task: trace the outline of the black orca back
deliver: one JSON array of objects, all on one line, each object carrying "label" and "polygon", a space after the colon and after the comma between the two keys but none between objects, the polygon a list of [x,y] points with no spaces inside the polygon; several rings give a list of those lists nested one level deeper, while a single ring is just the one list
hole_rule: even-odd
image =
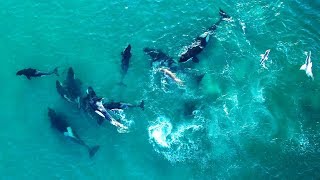
[{"label": "black orca back", "polygon": [[69,127],[69,125],[66,120],[63,116],[56,113],[53,109],[49,108],[48,109],[48,115],[50,119],[51,125],[52,127],[56,129],[62,133],[66,131],[67,127]]},{"label": "black orca back", "polygon": [[143,49],[143,50],[146,54],[150,56],[152,60],[151,65],[155,62],[160,62],[161,67],[162,66],[165,66],[171,69],[176,69],[177,67],[176,63],[173,59],[173,58],[167,55],[167,54],[162,51],[158,49],[146,48]]},{"label": "black orca back", "polygon": [[57,91],[59,94],[60,95],[63,97],[66,95],[67,95],[67,93],[63,86],[62,85],[57,79],[56,81],[56,87]]},{"label": "black orca back", "polygon": [[94,90],[90,85],[87,90],[87,95],[91,98],[96,97],[96,94]]},{"label": "black orca back", "polygon": [[122,54],[124,60],[125,59],[129,59],[131,56],[131,45],[129,44],[125,49]]},{"label": "black orca back", "polygon": [[129,61],[132,55],[131,54],[131,46],[130,43],[122,53],[121,69],[123,74],[127,73],[129,66]]},{"label": "black orca back", "polygon": [[145,48],[142,50],[148,55],[151,57],[153,62],[157,61],[161,61],[163,60],[165,61],[171,58],[168,56],[160,50],[159,49]]},{"label": "black orca back", "polygon": [[104,103],[103,106],[107,109],[122,109],[121,103],[119,102],[107,102],[109,103]]},{"label": "black orca back", "polygon": [[78,97],[82,96],[81,87],[82,84],[80,80],[79,79],[75,79],[75,75],[73,70],[71,66],[68,70],[67,78],[66,79],[64,83],[65,87],[69,94],[71,99],[73,100],[78,98]]},{"label": "black orca back", "polygon": [[23,75],[30,76],[30,77],[35,75],[37,71],[36,69],[28,68],[27,69],[23,69],[18,71],[16,74],[17,75]]}]

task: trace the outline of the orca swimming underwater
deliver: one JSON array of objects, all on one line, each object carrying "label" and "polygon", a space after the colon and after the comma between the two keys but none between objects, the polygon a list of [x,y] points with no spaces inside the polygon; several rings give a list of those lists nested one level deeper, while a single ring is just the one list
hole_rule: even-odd
[{"label": "orca swimming underwater", "polygon": [[129,108],[138,107],[142,109],[143,111],[144,109],[144,101],[142,100],[140,104],[134,105],[129,103],[117,102],[112,101],[110,102],[104,103],[103,106],[107,109],[111,110],[118,109],[125,109]]},{"label": "orca swimming underwater", "polygon": [[195,75],[195,80],[197,85],[199,85],[200,84],[202,80],[205,75],[205,73],[201,73],[203,74]]},{"label": "orca swimming underwater", "polygon": [[194,112],[197,108],[197,104],[196,101],[188,100],[190,101],[184,102],[183,109],[183,113],[184,117],[189,118],[194,116]]},{"label": "orca swimming underwater", "polygon": [[63,84],[57,80],[56,83],[56,88],[59,94],[65,99],[70,102],[73,102],[78,104],[80,103],[80,99],[82,96],[82,90],[81,86],[82,84],[80,80],[75,78],[75,75],[73,70],[71,66],[68,70],[68,73],[66,79]]},{"label": "orca swimming underwater", "polygon": [[176,63],[173,59],[173,58],[169,56],[162,51],[158,49],[148,48],[144,48],[143,51],[148,55],[151,57],[151,66],[152,66],[156,63],[158,63],[158,66],[156,67],[166,67],[173,71],[175,71],[179,68],[178,67]]},{"label": "orca swimming underwater", "polygon": [[131,45],[129,44],[124,50],[121,54],[122,55],[121,66],[121,80],[119,84],[119,85],[123,85],[125,86],[125,84],[123,82],[123,80],[125,76],[127,73],[129,66],[129,62],[132,55],[131,52]]},{"label": "orca swimming underwater", "polygon": [[56,87],[57,91],[61,96],[62,97],[68,101],[70,102],[74,102],[68,97],[70,97],[69,93],[66,89],[66,88],[63,87],[62,83],[60,83],[57,79],[56,82]]},{"label": "orca swimming underwater", "polygon": [[75,79],[75,74],[72,67],[71,66],[68,70],[67,78],[66,79],[64,83],[65,86],[72,96],[74,100],[75,99],[80,98],[82,96],[81,87],[82,84],[80,80],[76,78]]},{"label": "orca swimming underwater", "polygon": [[306,63],[302,65],[300,69],[300,70],[304,70],[305,71],[307,76],[312,78],[313,79],[314,79],[312,71],[312,67],[311,56],[311,51],[309,51],[309,53],[307,55],[305,62]]},{"label": "orca swimming underwater", "polygon": [[49,72],[44,72],[36,70],[37,69],[29,68],[20,70],[15,74],[19,76],[24,75],[30,80],[31,80],[31,77],[39,77],[46,76],[54,74],[58,76],[59,76],[58,71],[58,67],[56,67],[53,71]]},{"label": "orca swimming underwater", "polygon": [[68,138],[69,138],[76,143],[81,145],[85,147],[88,151],[90,157],[93,157],[96,153],[100,147],[99,145],[91,147],[84,142],[71,127],[67,122],[63,115],[61,114],[57,114],[53,109],[49,108],[48,109],[48,114],[51,124],[52,127],[57,130],[61,133]]},{"label": "orca swimming underwater", "polygon": [[201,53],[206,46],[209,40],[210,36],[217,28],[220,23],[225,19],[229,19],[230,17],[230,16],[226,14],[223,10],[219,9],[220,19],[212,26],[205,32],[196,38],[194,42],[189,46],[187,47],[186,51],[181,54],[180,57],[179,61],[180,63],[185,62],[189,60],[191,60],[196,63],[200,62],[199,61],[199,58],[198,60],[197,55]]}]

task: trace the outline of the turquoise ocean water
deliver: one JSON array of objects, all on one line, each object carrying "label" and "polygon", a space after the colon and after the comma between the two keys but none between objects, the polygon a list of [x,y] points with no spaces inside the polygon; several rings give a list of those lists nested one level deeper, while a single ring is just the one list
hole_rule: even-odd
[{"label": "turquoise ocean water", "polygon": [[[265,1],[223,0],[216,1],[196,0],[148,0],[122,1],[80,0],[58,1],[12,0],[0,2],[0,77],[1,81],[0,146],[0,179],[225,179],[316,179],[320,177],[320,52],[320,0]],[[115,127],[107,123],[101,126],[84,113],[62,99],[55,90],[55,80],[63,81],[69,66],[74,68],[76,75],[83,83],[83,88],[93,86],[97,93],[107,99],[136,103],[143,99],[146,103],[146,110],[128,109],[123,112],[122,121],[130,127],[129,132],[119,133]],[[221,23],[205,50],[199,56],[200,64],[183,64],[186,70],[176,74],[186,83],[183,88],[172,83],[164,84],[161,76],[150,67],[150,59],[141,49],[148,47],[161,49],[177,61],[179,53],[199,35],[219,19],[219,6],[233,17],[231,21]],[[65,139],[51,128],[47,114],[47,106],[67,115],[68,119],[83,139],[90,145],[100,144],[101,148],[91,160],[85,149]],[[50,70],[60,66],[60,75],[29,80],[15,75],[16,70],[32,67],[42,70]],[[119,87],[121,52],[129,42],[132,46],[132,57],[128,73],[124,80],[128,87]],[[298,70],[306,59],[305,51],[312,51],[314,80],[307,77],[304,71]],[[260,56],[267,49],[271,49],[266,70],[259,65]],[[192,74],[207,73],[198,87],[195,83]],[[193,116],[185,116],[185,107],[193,107]]]}]

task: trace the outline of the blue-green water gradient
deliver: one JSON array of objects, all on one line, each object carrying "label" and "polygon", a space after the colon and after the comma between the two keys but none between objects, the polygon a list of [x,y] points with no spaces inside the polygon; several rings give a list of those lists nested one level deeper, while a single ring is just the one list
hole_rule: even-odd
[{"label": "blue-green water gradient", "polygon": [[[58,1],[12,0],[0,2],[0,77],[1,81],[0,146],[0,179],[230,179],[316,179],[320,177],[320,82],[320,46],[320,0],[265,1],[225,0],[216,1],[198,0],[147,0],[125,1],[78,0]],[[124,111],[124,123],[130,127],[129,132],[119,133],[116,128],[106,122],[102,127],[84,113],[62,99],[55,90],[55,80],[63,81],[69,66],[74,68],[77,78],[82,80],[84,88],[92,85],[98,94],[109,100],[119,100],[136,104],[144,98],[146,104],[145,110],[129,109]],[[177,61],[179,53],[198,36],[219,19],[219,6],[233,17],[231,21],[221,23],[205,49],[199,56],[200,64],[186,63],[184,72],[177,72],[177,76],[185,82],[185,86],[180,87],[169,81],[168,85],[163,84],[160,74],[150,68],[150,58],[141,51],[146,47],[162,49]],[[100,144],[101,148],[91,160],[85,149],[68,141],[51,128],[47,114],[47,106],[67,115],[68,119],[80,136],[90,145]],[[15,75],[16,70],[32,67],[42,70],[49,70],[60,66],[60,75],[29,80]],[[117,86],[120,78],[121,52],[129,42],[132,46],[132,56],[129,69],[124,81],[128,87]],[[307,50],[312,52],[314,80],[306,76],[305,72],[298,70],[305,60]],[[260,56],[266,49],[271,49],[266,70],[259,65]],[[184,104],[194,104],[193,116],[185,117]],[[198,88],[191,74],[206,73]]]}]

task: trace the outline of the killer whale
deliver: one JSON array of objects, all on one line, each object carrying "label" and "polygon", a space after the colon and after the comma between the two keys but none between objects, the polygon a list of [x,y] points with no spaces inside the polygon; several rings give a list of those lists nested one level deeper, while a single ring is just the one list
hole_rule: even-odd
[{"label": "killer whale", "polygon": [[121,80],[119,84],[120,85],[126,86],[123,82],[123,80],[125,76],[127,73],[129,66],[130,59],[132,55],[131,52],[131,45],[129,44],[124,50],[121,54],[122,58],[121,63]]},{"label": "killer whale", "polygon": [[46,76],[54,74],[58,76],[59,76],[58,71],[58,67],[56,67],[53,71],[49,72],[45,72],[37,70],[32,68],[28,68],[20,70],[16,72],[16,75],[19,76],[23,75],[27,77],[27,79],[31,80],[31,77],[39,77]]},{"label": "killer whale", "polygon": [[214,25],[207,29],[207,31],[197,37],[193,43],[187,47],[185,51],[180,55],[179,62],[182,63],[191,60],[196,63],[200,62],[199,61],[199,58],[198,60],[197,55],[201,53],[206,46],[209,40],[210,36],[217,28],[220,23],[225,19],[229,19],[230,17],[227,13],[220,9],[219,8],[219,13],[220,17],[219,19]]},{"label": "killer whale", "polygon": [[[86,92],[87,96],[85,96],[82,100],[82,106],[84,109],[85,110],[91,112],[89,113],[94,113],[98,115],[101,118],[97,120],[98,124],[100,125],[102,124],[104,120],[108,120],[111,124],[117,127],[124,128],[122,129],[126,129],[128,128],[113,118],[104,106],[102,100],[103,102],[103,98],[102,97],[98,97],[92,87],[89,86]],[[101,119],[102,117],[102,121]]]},{"label": "killer whale", "polygon": [[140,104],[133,105],[133,104],[121,102],[117,102],[111,101],[103,104],[103,106],[107,109],[111,110],[116,109],[125,109],[134,107],[138,107],[142,109],[143,111],[144,109],[144,103],[143,99],[140,103]]},{"label": "killer whale", "polygon": [[98,145],[91,147],[84,142],[79,136],[72,128],[68,123],[63,115],[61,114],[56,113],[53,109],[49,108],[48,109],[48,114],[51,124],[52,128],[56,129],[66,137],[69,138],[76,143],[80,145],[85,147],[88,151],[90,157],[93,157],[99,149],[101,147]]},{"label": "killer whale", "polygon": [[152,66],[157,63],[159,64],[157,65],[159,68],[162,67],[166,67],[170,69],[171,71],[175,71],[178,70],[178,67],[176,63],[173,59],[173,58],[169,56],[161,50],[159,49],[149,48],[147,47],[143,49],[144,52],[151,57],[151,66]]},{"label": "killer whale", "polygon": [[71,66],[68,70],[67,76],[63,84],[59,81],[57,79],[56,84],[56,88],[59,95],[65,99],[70,102],[77,103],[80,107],[80,100],[82,96],[82,84],[80,80],[76,78],[72,67]]}]

